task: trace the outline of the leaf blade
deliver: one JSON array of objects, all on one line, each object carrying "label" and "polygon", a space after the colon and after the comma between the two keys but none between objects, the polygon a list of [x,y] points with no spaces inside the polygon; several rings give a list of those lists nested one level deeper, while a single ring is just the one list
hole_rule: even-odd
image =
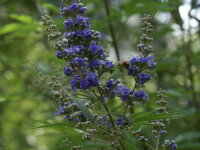
[{"label": "leaf blade", "polygon": [[136,123],[146,121],[158,120],[167,119],[172,119],[184,117],[184,115],[177,113],[168,113],[164,114],[150,114],[139,116],[135,118],[133,118],[133,121]]},{"label": "leaf blade", "polygon": [[78,108],[81,109],[81,110],[86,117],[93,123],[94,123],[94,119],[93,119],[92,115],[88,109],[82,102],[72,95],[70,94],[68,94],[72,101],[77,104]]}]

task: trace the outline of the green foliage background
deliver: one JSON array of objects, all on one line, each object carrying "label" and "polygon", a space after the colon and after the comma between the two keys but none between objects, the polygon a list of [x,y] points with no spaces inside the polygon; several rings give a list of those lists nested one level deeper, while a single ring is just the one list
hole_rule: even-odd
[{"label": "green foliage background", "polygon": [[[63,62],[58,60],[55,56],[52,44],[48,42],[47,35],[41,22],[41,15],[47,13],[51,15],[60,31],[64,31],[62,20],[58,19],[59,8],[62,4],[61,1],[39,0],[1,0],[0,3],[0,103],[0,150],[58,150],[66,149],[65,144],[63,141],[66,137],[70,137],[75,145],[82,142],[80,133],[72,129],[73,125],[65,122],[62,117],[53,116],[59,106],[52,96],[51,90],[47,85],[46,81],[48,77],[54,75],[58,76],[63,86],[69,86],[69,83],[62,73]],[[200,149],[200,124],[196,125],[196,118],[200,116],[199,110],[200,108],[200,63],[199,59],[200,55],[200,23],[197,18],[196,25],[188,29],[183,26],[187,23],[182,20],[180,12],[181,7],[187,5],[196,10],[200,9],[195,4],[200,2],[193,0],[181,1],[167,0],[169,1],[149,0],[110,0],[110,6],[111,16],[106,18],[103,2],[100,0],[88,0],[82,2],[88,6],[87,15],[91,17],[91,24],[93,29],[101,31],[105,37],[102,42],[104,46],[110,53],[110,57],[117,63],[113,49],[108,28],[109,21],[112,20],[120,51],[121,59],[130,59],[130,54],[137,55],[136,46],[139,42],[139,38],[141,33],[140,24],[141,17],[144,13],[148,13],[152,15],[154,28],[153,36],[154,40],[153,45],[155,49],[154,57],[157,63],[157,77],[149,83],[145,90],[149,93],[148,103],[144,106],[136,105],[135,112],[149,112],[156,108],[156,93],[159,88],[167,89],[168,94],[168,112],[179,112],[186,117],[171,120],[171,125],[168,129],[168,133],[164,138],[175,139],[182,150],[191,149],[196,150]],[[127,134],[125,138],[130,145],[126,143],[128,149],[133,149],[133,145],[138,146],[135,138],[131,139]],[[141,125],[146,135],[150,138],[151,127],[147,125]],[[42,72],[41,76],[34,72],[34,67],[31,63],[36,64]],[[91,143],[86,143],[88,149],[94,149]],[[188,21],[193,22],[196,20],[190,16]],[[162,22],[163,12],[167,18]],[[114,74],[112,78],[117,78],[120,74]],[[194,105],[194,94],[198,103]],[[117,104],[111,102],[113,109]],[[149,122],[148,113],[145,121]],[[145,113],[144,115],[138,119],[145,119]],[[128,77],[125,81],[132,81]],[[126,82],[131,86],[131,82]],[[188,67],[188,60],[190,65]]]}]

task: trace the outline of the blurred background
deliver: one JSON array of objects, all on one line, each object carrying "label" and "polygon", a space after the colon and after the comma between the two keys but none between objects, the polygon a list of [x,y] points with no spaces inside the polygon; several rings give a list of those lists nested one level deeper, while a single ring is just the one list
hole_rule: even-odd
[{"label": "blurred background", "polygon": [[[90,16],[92,29],[102,32],[102,44],[109,54],[109,59],[112,59],[116,64],[120,60],[126,60],[138,54],[137,49],[141,33],[141,18],[145,13],[151,15],[154,31],[152,35],[154,39],[153,43],[154,51],[154,58],[157,63],[156,71],[157,75],[148,85],[145,90],[149,93],[149,97],[147,105],[143,106],[137,106],[136,111],[142,111],[144,106],[146,111],[151,110],[156,107],[156,93],[160,87],[168,91],[168,111],[184,111],[185,118],[171,120],[171,125],[168,129],[168,134],[164,137],[175,140],[181,149],[186,150],[190,149],[195,150],[200,150],[200,99],[200,37],[200,0],[108,0],[110,13],[109,16],[106,12],[104,3],[99,0],[83,0],[83,3],[88,7],[87,16]],[[58,105],[47,83],[48,77],[56,75],[61,82],[61,85],[70,87],[69,83],[63,74],[62,67],[66,64],[56,58],[52,43],[48,42],[48,36],[41,22],[41,16],[45,14],[51,15],[57,27],[60,31],[64,31],[63,20],[58,18],[59,12],[59,7],[63,6],[61,0],[1,0],[0,3],[0,104],[0,150],[58,150],[66,149],[64,140],[67,134],[74,134],[66,129],[64,130],[59,126],[64,119],[53,115],[57,111]],[[113,45],[113,36],[109,29],[111,22],[117,47]],[[145,134],[147,135],[152,131],[144,127]],[[50,126],[54,122],[59,122],[57,126]],[[49,125],[41,128],[44,123]]]}]

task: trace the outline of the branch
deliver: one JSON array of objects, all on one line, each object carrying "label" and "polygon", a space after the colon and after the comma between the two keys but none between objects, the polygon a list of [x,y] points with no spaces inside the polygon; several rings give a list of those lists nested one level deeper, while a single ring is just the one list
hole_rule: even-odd
[{"label": "branch", "polygon": [[[200,119],[198,115],[197,114],[198,110],[199,112],[198,103],[197,96],[195,90],[195,86],[194,75],[192,71],[192,65],[190,55],[192,40],[191,42],[191,38],[190,27],[189,29],[189,41],[186,42],[183,34],[182,36],[183,46],[184,54],[185,60],[186,58],[187,70],[189,75],[190,85],[190,89],[192,92],[192,98],[193,104],[195,108],[196,115],[195,117],[196,123],[196,127],[200,132]],[[178,24],[180,27],[182,32],[184,32],[183,23],[180,23],[184,21],[182,19],[180,16],[180,21],[179,20]],[[177,15],[181,16],[180,15],[180,13],[181,12],[177,11]],[[191,6],[191,8],[188,15],[190,14],[190,13],[193,8]],[[179,7],[178,5],[177,9]],[[192,1],[191,2],[192,4]]]},{"label": "branch", "polygon": [[[109,21],[109,29],[112,39],[112,41],[114,48],[117,58],[117,61],[120,61],[120,57],[119,50],[117,42],[116,36],[114,32],[113,26],[110,20]],[[105,9],[107,17],[110,17],[110,10],[108,0],[104,0]],[[121,69],[120,70],[121,72]]]}]

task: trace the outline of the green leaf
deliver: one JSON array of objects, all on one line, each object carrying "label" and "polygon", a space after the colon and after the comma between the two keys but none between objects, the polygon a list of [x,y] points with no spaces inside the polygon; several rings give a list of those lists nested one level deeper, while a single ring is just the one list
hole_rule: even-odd
[{"label": "green leaf", "polygon": [[133,121],[134,123],[147,121],[158,120],[164,119],[179,118],[184,117],[184,115],[182,115],[179,113],[174,113],[160,114],[146,114],[146,113],[143,115],[141,115],[137,117],[133,118]]},{"label": "green leaf", "polygon": [[58,8],[55,6],[49,3],[42,3],[42,6],[54,11],[59,13],[60,12]]},{"label": "green leaf", "polygon": [[199,150],[200,148],[200,143],[190,143],[188,144],[180,145],[180,147],[178,147],[178,150]]},{"label": "green leaf", "polygon": [[167,90],[167,94],[170,96],[182,98],[183,97],[181,93],[175,90],[169,89],[171,90]]},{"label": "green leaf", "polygon": [[61,131],[64,131],[68,133],[74,133],[72,134],[77,133],[81,133],[75,130],[71,127],[69,127],[67,123],[48,123],[50,124],[45,124],[31,128],[32,129],[44,128],[48,128]]},{"label": "green leaf", "polygon": [[120,118],[123,118],[127,121],[129,121],[128,118],[120,114],[112,112],[109,113]]},{"label": "green leaf", "polygon": [[195,138],[200,138],[200,132],[189,132],[187,133],[182,133],[181,135],[177,136],[175,140],[177,143],[190,140],[197,139]]},{"label": "green leaf", "polygon": [[82,93],[78,94],[78,95],[80,99],[91,100],[89,101],[96,102],[96,96],[95,96],[91,93],[87,91],[82,91],[85,93],[81,94]]},{"label": "green leaf", "polygon": [[120,140],[120,141],[126,150],[139,150],[132,144],[131,144],[128,142],[124,140]]},{"label": "green leaf", "polygon": [[64,127],[67,125],[64,123],[55,123],[51,124],[46,124],[34,127],[31,129],[44,128],[49,128],[47,127],[53,128],[57,128]]},{"label": "green leaf", "polygon": [[14,32],[22,28],[22,24],[18,23],[12,23],[8,24],[0,28],[0,34],[5,34],[9,33]]},{"label": "green leaf", "polygon": [[107,150],[111,149],[108,145],[102,142],[98,142],[100,141],[96,142],[96,144],[93,143],[95,142],[85,142],[84,144],[84,148],[82,148],[87,150],[90,149],[96,149],[97,147],[97,145],[102,148],[102,147],[106,149]]},{"label": "green leaf", "polygon": [[132,119],[137,117],[144,116],[150,114],[152,114],[156,112],[156,110],[152,110],[154,111],[146,112],[147,113],[141,112],[135,113],[130,116],[131,118]]},{"label": "green leaf", "polygon": [[152,126],[154,124],[150,123],[147,123],[141,122],[139,123],[134,123],[134,126]]},{"label": "green leaf", "polygon": [[[33,121],[38,122],[40,123],[44,125],[42,125],[41,126],[45,125],[43,126],[47,127],[46,126],[48,127],[49,126],[55,127],[53,126],[62,126],[66,127],[64,126],[71,127],[76,127],[74,126],[78,123],[67,121],[65,121],[57,123],[52,123],[47,121],[35,120]],[[34,128],[36,128],[35,126]]]},{"label": "green leaf", "polygon": [[35,22],[32,18],[32,17],[24,15],[19,14],[21,15],[15,14],[10,14],[10,17],[16,20],[26,24],[31,24]]},{"label": "green leaf", "polygon": [[144,13],[148,12],[155,13],[159,11],[169,11],[175,9],[175,7],[169,7],[167,3],[163,2],[154,1],[144,0],[143,1],[139,0],[129,0],[131,1],[126,1],[128,2],[124,5],[125,9],[125,12],[127,16],[134,15],[132,14],[139,13]]},{"label": "green leaf", "polygon": [[76,103],[79,108],[80,110],[81,108],[81,110],[86,117],[93,123],[94,123],[94,119],[93,119],[92,115],[86,106],[79,100],[75,97],[73,95],[69,94],[69,97],[74,101],[72,102]]}]

